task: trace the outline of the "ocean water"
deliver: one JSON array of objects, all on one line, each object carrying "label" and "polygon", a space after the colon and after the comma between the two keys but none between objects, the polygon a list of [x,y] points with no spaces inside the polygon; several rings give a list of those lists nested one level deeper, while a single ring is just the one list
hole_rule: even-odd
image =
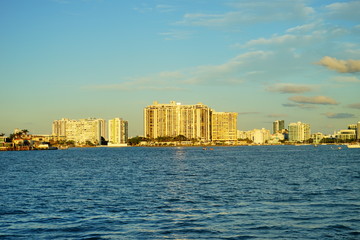
[{"label": "ocean water", "polygon": [[335,148],[330,146],[242,146],[240,147],[215,147],[213,151],[203,149],[199,147],[177,148],[86,148],[51,151],[7,152],[0,152],[0,239],[360,239],[360,149]]}]

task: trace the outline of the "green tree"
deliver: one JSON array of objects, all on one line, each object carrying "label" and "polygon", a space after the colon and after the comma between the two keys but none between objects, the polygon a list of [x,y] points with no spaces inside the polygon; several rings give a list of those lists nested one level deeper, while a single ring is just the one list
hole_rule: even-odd
[{"label": "green tree", "polygon": [[148,139],[144,137],[137,136],[129,139],[128,140],[128,144],[132,146],[136,146],[137,145],[142,141],[147,141]]},{"label": "green tree", "polygon": [[181,141],[179,142],[183,141],[187,141],[188,139],[183,135],[179,135],[173,139],[176,141]]},{"label": "green tree", "polygon": [[21,130],[22,134],[26,135],[30,132],[26,129],[22,129],[24,130]]}]

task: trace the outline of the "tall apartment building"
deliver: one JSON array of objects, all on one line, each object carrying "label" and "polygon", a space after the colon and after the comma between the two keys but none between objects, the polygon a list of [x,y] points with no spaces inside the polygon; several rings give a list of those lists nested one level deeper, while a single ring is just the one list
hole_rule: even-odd
[{"label": "tall apartment building", "polygon": [[233,141],[237,140],[237,115],[239,114],[232,112],[212,112],[211,123],[212,137],[212,141]]},{"label": "tall apartment building", "polygon": [[273,122],[273,132],[274,134],[281,131],[281,130],[285,129],[285,125],[284,120],[277,120]]},{"label": "tall apartment building", "polygon": [[288,127],[289,135],[289,141],[292,142],[302,142],[306,141],[310,139],[310,124],[303,123],[299,122],[295,123],[290,123]]},{"label": "tall apartment building", "polygon": [[171,100],[170,104],[160,104],[156,102],[144,108],[144,131],[145,137],[151,138],[164,137],[174,137],[182,135],[190,139],[196,139],[204,141],[211,141],[211,109],[205,105],[199,103],[195,105],[180,105],[182,104]]},{"label": "tall apartment building", "polygon": [[109,140],[108,145],[119,145],[126,144],[128,139],[128,122],[124,120],[121,118],[115,118],[108,121],[108,132]]},{"label": "tall apartment building", "polygon": [[101,144],[101,137],[106,136],[105,129],[105,121],[102,119],[86,119],[74,120],[63,118],[63,119],[54,121],[52,127],[53,132],[53,136],[64,137],[68,140],[73,141],[78,144],[84,144],[88,141],[94,144]]}]

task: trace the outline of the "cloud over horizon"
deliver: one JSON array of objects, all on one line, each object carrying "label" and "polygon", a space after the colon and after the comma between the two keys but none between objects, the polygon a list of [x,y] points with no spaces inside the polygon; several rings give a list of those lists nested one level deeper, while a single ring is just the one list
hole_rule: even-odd
[{"label": "cloud over horizon", "polygon": [[279,83],[281,84],[276,84],[272,86],[267,87],[266,90],[267,91],[271,92],[290,93],[303,93],[312,91],[312,89],[310,86],[306,85],[301,85],[289,83]]},{"label": "cloud over horizon", "polygon": [[353,118],[355,117],[355,115],[350,113],[336,113],[329,112],[322,114],[324,115],[328,118],[335,119]]},{"label": "cloud over horizon", "polygon": [[355,103],[347,105],[347,107],[355,109],[360,109],[360,103]]},{"label": "cloud over horizon", "polygon": [[323,96],[305,97],[307,96],[294,96],[288,98],[289,100],[297,103],[306,104],[312,104],[329,105],[337,105],[338,103],[333,99],[329,97]]}]

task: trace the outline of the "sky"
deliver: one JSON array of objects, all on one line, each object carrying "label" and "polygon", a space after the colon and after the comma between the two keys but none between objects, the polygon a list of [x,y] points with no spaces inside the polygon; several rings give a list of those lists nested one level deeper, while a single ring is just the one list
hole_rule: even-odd
[{"label": "sky", "polygon": [[285,125],[299,121],[311,124],[311,132],[332,133],[360,120],[360,1],[320,0],[145,0],[120,1],[111,0],[0,0],[0,131],[8,135],[16,128],[27,129],[33,134],[51,134],[52,121],[63,118],[78,119],[90,117],[108,119],[120,117],[129,122],[129,136],[143,135],[143,109],[154,102],[167,103],[174,101],[187,105],[202,103],[219,112],[238,112],[238,129],[243,131],[258,128],[272,129],[272,121],[285,119]]}]

